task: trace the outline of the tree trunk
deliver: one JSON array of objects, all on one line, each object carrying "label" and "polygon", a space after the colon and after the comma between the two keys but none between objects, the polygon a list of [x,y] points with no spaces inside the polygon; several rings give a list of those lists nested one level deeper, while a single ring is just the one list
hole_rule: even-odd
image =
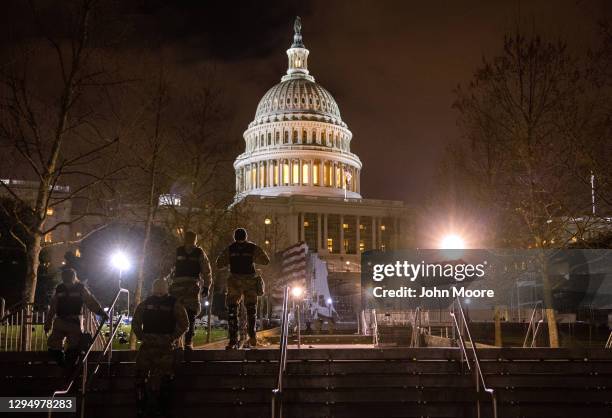
[{"label": "tree trunk", "polygon": [[501,325],[500,308],[499,306],[495,306],[494,316],[495,328],[495,343],[494,345],[498,347],[502,347],[503,343],[502,338],[502,330]]},{"label": "tree trunk", "polygon": [[42,238],[40,234],[34,233],[26,250],[26,274],[23,293],[23,298],[27,308],[24,315],[20,338],[22,351],[29,351],[31,346],[32,329],[31,325],[32,319],[32,311],[31,307],[34,302],[35,294],[37,283],[37,275],[39,264],[39,259],[41,248],[41,244]]},{"label": "tree trunk", "polygon": [[[142,302],[142,292],[145,275],[145,268],[146,256],[149,246],[152,224],[154,219],[155,203],[154,198],[155,180],[155,176],[153,173],[151,177],[149,203],[147,217],[145,223],[144,235],[142,248],[138,263],[138,275],[134,298],[134,310]],[[130,337],[130,350],[136,350],[136,336],[134,332],[131,332]]]},{"label": "tree trunk", "polygon": [[559,339],[556,319],[556,315],[553,304],[552,295],[552,291],[548,273],[548,267],[545,255],[541,261],[541,269],[543,288],[544,305],[546,314],[546,319],[549,337],[549,346],[552,348],[559,348]]}]

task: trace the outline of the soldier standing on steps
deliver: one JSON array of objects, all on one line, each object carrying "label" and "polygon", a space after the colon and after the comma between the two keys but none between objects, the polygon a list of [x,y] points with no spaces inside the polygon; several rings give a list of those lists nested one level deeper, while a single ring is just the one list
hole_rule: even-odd
[{"label": "soldier standing on steps", "polygon": [[189,351],[193,349],[193,338],[195,331],[195,320],[197,316],[201,311],[201,296],[207,298],[212,279],[211,270],[208,258],[204,250],[196,245],[197,239],[197,235],[191,231],[186,231],[184,237],[184,245],[177,249],[172,282],[170,289],[170,294],[177,298],[186,309],[189,320],[189,328],[185,336],[184,348]]},{"label": "soldier standing on steps", "polygon": [[257,297],[263,295],[264,288],[262,279],[256,272],[254,264],[267,265],[270,260],[262,248],[247,240],[247,231],[241,227],[234,231],[234,242],[221,253],[216,261],[217,268],[230,267],[230,276],[227,283],[226,306],[228,310],[228,324],[229,342],[227,349],[237,348],[238,314],[238,306],[243,297],[247,314],[247,332],[249,336],[249,347],[256,347],[256,313]]},{"label": "soldier standing on steps", "polygon": [[[137,307],[133,317],[132,330],[142,343],[136,358],[138,417],[146,417],[159,415],[169,418],[171,413],[172,405],[172,383],[174,379],[176,357],[175,352],[180,346],[180,338],[188,329],[189,325],[187,312],[179,300],[168,294],[168,282],[164,279],[157,279],[153,285],[153,294],[144,301]],[[152,404],[157,402],[157,408]]]},{"label": "soldier standing on steps", "polygon": [[[98,302],[85,286],[78,280],[75,270],[68,268],[61,271],[62,283],[57,286],[50,303],[50,309],[44,325],[45,334],[50,332],[47,343],[49,353],[61,366],[72,367],[76,362],[80,354],[81,350],[85,348],[83,342],[83,308],[84,304],[93,312],[107,320],[108,317]],[[67,349],[65,355],[63,350],[64,346],[64,340],[66,340]]]}]

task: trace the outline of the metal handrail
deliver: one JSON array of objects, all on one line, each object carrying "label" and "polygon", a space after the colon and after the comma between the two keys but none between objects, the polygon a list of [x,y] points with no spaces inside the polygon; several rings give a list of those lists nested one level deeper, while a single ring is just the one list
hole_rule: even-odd
[{"label": "metal handrail", "polygon": [[[473,356],[475,377],[476,390],[477,394],[480,393],[480,387],[491,396],[493,413],[493,418],[497,418],[497,399],[494,389],[487,386],[484,375],[482,371],[479,358],[477,352],[475,343],[471,335],[466,317],[461,304],[460,298],[457,297],[450,312],[455,327],[458,335],[462,354],[465,358],[469,370],[472,371],[468,358],[465,342],[461,329],[457,320],[457,316],[455,312],[455,306],[457,306],[461,317],[461,321],[470,343]],[[481,414],[480,407],[480,399],[477,397],[477,417],[480,418]]]},{"label": "metal handrail", "polygon": [[422,322],[421,317],[422,311],[420,306],[415,309],[413,320],[412,329],[411,343],[411,347],[416,348],[420,347],[420,330]]},{"label": "metal handrail", "polygon": [[[531,348],[533,348],[536,342],[537,335],[541,325],[544,321],[544,308],[542,302],[538,300],[534,305],[532,313],[530,319],[528,328],[525,337],[523,344],[523,348],[527,348],[527,343],[529,339],[530,334],[532,334],[531,342],[529,346]],[[540,308],[540,314],[541,318],[538,321],[536,326],[534,322],[538,308]]]},{"label": "metal handrail", "polygon": [[374,347],[379,345],[379,336],[377,318],[376,310],[372,308],[371,313],[371,323],[372,329],[373,343]]},{"label": "metal handrail", "polygon": [[283,379],[286,368],[288,344],[288,337],[289,327],[288,312],[289,286],[286,286],[284,292],[282,311],[281,326],[280,345],[279,350],[280,354],[276,388],[272,390],[271,411],[271,418],[282,418],[283,410],[282,400],[283,388]]},{"label": "metal handrail", "polygon": [[[100,334],[107,319],[103,318],[100,322],[99,326],[90,343],[82,359],[80,359],[78,364],[70,378],[69,382],[65,389],[54,391],[51,398],[54,399],[56,396],[68,394],[82,370],[81,391],[81,418],[84,418],[84,402],[87,383],[89,379],[87,371],[87,360],[92,351],[96,341]],[[121,287],[117,292],[108,310],[109,314],[109,324],[111,331],[96,366],[92,376],[96,374],[99,368],[99,365],[107,352],[112,352],[112,343],[123,318],[122,313],[119,317],[115,325],[112,320],[112,313],[121,294],[127,294],[129,308],[129,291]],[[53,409],[48,409],[48,418],[52,417]]]},{"label": "metal handrail", "polygon": [[612,331],[611,331],[604,347],[605,348],[612,348]]}]

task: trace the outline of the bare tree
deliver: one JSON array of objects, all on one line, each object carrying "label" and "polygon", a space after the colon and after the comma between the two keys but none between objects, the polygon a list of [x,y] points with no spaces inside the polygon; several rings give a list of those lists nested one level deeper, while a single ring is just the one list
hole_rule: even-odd
[{"label": "bare tree", "polygon": [[[36,28],[42,37],[34,40],[25,37],[14,43],[15,48],[8,53],[0,74],[0,141],[7,153],[13,157],[14,165],[5,167],[13,175],[17,174],[34,183],[34,195],[32,199],[21,193],[15,182],[7,181],[0,182],[3,191],[14,199],[29,212],[26,221],[17,213],[13,213],[17,223],[25,232],[26,241],[14,235],[26,252],[27,266],[23,296],[30,304],[34,301],[40,252],[45,235],[92,215],[102,215],[91,196],[98,196],[109,185],[108,180],[120,170],[108,156],[115,151],[119,138],[101,124],[103,107],[101,99],[114,84],[104,66],[103,49],[94,36],[103,24],[96,13],[97,0],[81,0],[60,10],[67,12],[65,33],[52,33],[53,24],[45,21],[34,3],[30,4]],[[68,201],[74,203],[80,200],[82,208],[79,215],[54,223],[47,222],[52,209]],[[29,326],[23,336],[25,350],[29,347],[31,330]],[[55,193],[62,184],[69,184],[72,188],[63,190],[61,194]]]},{"label": "bare tree", "polygon": [[[459,112],[463,138],[448,160],[450,166],[461,167],[462,175],[453,182],[473,207],[486,212],[492,212],[498,234],[497,244],[535,248],[563,247],[569,243],[568,230],[576,230],[576,220],[590,208],[590,189],[584,185],[584,179],[589,179],[589,166],[581,156],[580,148],[586,144],[583,135],[575,135],[588,121],[587,112],[583,112],[585,78],[578,59],[571,56],[563,42],[545,42],[537,36],[528,37],[518,33],[504,38],[503,52],[491,60],[485,60],[468,86],[459,87],[456,91],[455,107]],[[546,264],[542,259],[542,274],[550,343],[551,347],[558,347],[559,342],[550,284]]]}]

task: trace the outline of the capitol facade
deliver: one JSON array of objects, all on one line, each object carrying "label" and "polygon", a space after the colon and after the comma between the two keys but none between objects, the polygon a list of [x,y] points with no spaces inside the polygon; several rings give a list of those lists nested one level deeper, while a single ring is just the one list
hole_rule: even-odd
[{"label": "capitol facade", "polygon": [[293,43],[287,51],[288,69],[279,82],[264,94],[257,107],[254,119],[244,132],[245,150],[234,162],[236,181],[235,205],[248,205],[254,215],[249,217],[262,227],[250,230],[259,232],[251,235],[252,239],[265,243],[268,252],[275,252],[300,241],[306,241],[310,250],[326,261],[331,279],[352,276],[345,291],[359,291],[360,253],[374,249],[393,249],[403,245],[407,236],[406,209],[404,202],[363,198],[361,192],[362,161],[351,150],[353,134],[341,117],[340,108],[331,93],[317,82],[308,69],[309,51],[303,42],[301,20],[297,18],[294,25]]}]

